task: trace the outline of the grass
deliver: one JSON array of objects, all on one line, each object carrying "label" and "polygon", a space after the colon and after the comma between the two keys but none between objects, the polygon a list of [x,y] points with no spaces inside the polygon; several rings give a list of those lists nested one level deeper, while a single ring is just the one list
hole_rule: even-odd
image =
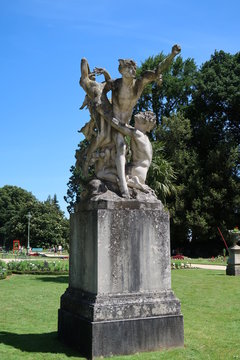
[{"label": "grass", "polygon": [[[172,272],[172,281],[174,292],[181,301],[184,318],[185,338],[185,347],[181,349],[175,349],[158,352],[137,354],[130,356],[118,356],[113,358],[117,360],[204,360],[223,360],[240,359],[240,314],[239,310],[240,288],[240,277],[232,277],[226,276],[224,271],[196,270],[176,270]],[[36,360],[65,359],[81,359],[76,352],[60,343],[57,339],[57,310],[59,306],[59,301],[68,284],[68,276],[60,276],[14,275],[0,282],[0,302],[1,306],[0,315],[0,360],[32,359]]]}]

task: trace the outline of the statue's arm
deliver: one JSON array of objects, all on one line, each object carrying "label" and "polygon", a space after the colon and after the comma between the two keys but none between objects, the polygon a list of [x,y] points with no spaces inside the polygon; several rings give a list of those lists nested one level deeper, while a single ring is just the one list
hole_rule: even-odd
[{"label": "statue's arm", "polygon": [[112,78],[111,77],[107,70],[103,68],[95,67],[93,71],[96,75],[104,75],[105,81],[108,81]]},{"label": "statue's arm", "polygon": [[115,80],[110,78],[107,82],[106,80],[106,83],[104,87],[104,92],[106,93],[110,91],[111,90],[113,90],[114,86],[114,82]]},{"label": "statue's arm", "polygon": [[174,57],[180,53],[181,49],[182,48],[178,45],[174,45],[172,48],[172,52],[158,65],[155,71],[156,75],[159,75],[166,70],[170,65]]},{"label": "statue's arm", "polygon": [[129,125],[127,126],[124,124],[120,123],[119,119],[113,118],[111,124],[112,128],[113,127],[122,134],[122,135],[127,136],[127,135],[131,137],[135,135],[136,135],[136,129],[133,127]]},{"label": "statue's arm", "polygon": [[145,86],[147,84],[153,81],[158,81],[162,73],[163,72],[169,67],[173,59],[176,55],[180,53],[181,49],[182,48],[178,45],[174,45],[172,48],[172,52],[160,63],[158,65],[156,69],[152,71],[150,70],[148,70],[144,72],[139,80],[140,80],[141,85]]},{"label": "statue's arm", "polygon": [[89,80],[89,76],[90,70],[88,62],[86,58],[82,58],[81,61],[80,67],[81,71],[81,76],[79,82],[80,86],[82,86],[86,92],[85,87],[86,85],[90,79]]},{"label": "statue's arm", "polygon": [[81,66],[80,64],[81,72],[81,78],[89,77],[88,76],[90,71],[88,62],[86,58],[82,58],[81,61]]}]

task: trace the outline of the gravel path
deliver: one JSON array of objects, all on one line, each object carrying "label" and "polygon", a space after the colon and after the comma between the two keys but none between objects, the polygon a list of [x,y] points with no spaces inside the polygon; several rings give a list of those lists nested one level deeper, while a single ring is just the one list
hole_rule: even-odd
[{"label": "gravel path", "polygon": [[211,265],[195,264],[191,264],[191,267],[202,269],[215,270],[226,270],[226,266],[222,265]]}]

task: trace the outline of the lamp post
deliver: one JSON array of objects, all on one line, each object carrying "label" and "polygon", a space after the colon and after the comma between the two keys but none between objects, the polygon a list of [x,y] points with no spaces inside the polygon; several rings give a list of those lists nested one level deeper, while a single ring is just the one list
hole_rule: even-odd
[{"label": "lamp post", "polygon": [[30,243],[30,220],[32,216],[30,213],[30,211],[26,216],[28,219],[28,236],[27,251],[27,255],[29,255]]}]

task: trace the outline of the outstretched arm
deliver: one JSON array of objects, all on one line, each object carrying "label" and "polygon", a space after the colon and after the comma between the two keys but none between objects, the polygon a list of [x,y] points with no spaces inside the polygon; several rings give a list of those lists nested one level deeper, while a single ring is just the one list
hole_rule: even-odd
[{"label": "outstretched arm", "polygon": [[81,61],[80,70],[81,68],[81,77],[85,78],[86,76],[87,78],[90,72],[90,70],[88,62],[86,58],[82,58]]},{"label": "outstretched arm", "polygon": [[159,81],[159,79],[161,84],[161,75],[170,65],[173,59],[176,55],[180,53],[181,49],[182,48],[178,45],[174,45],[172,48],[172,52],[160,63],[158,65],[156,69],[154,70],[149,70],[145,71],[140,79],[140,82],[141,80],[143,86],[153,81]]},{"label": "outstretched arm", "polygon": [[81,61],[80,70],[81,68],[81,75],[79,83],[81,87],[82,86],[84,89],[84,85],[88,80],[89,82],[89,78],[90,70],[88,62],[86,58],[82,58]]},{"label": "outstretched arm", "polygon": [[128,135],[132,137],[132,136],[136,135],[136,129],[133,127],[129,125],[127,127],[126,125],[121,123],[115,118],[113,118],[111,124],[112,128],[113,127],[123,135],[126,136]]},{"label": "outstretched arm", "polygon": [[169,67],[174,57],[180,53],[181,49],[182,48],[178,45],[174,45],[172,48],[172,52],[158,65],[156,70],[155,71],[156,74],[159,75]]}]

